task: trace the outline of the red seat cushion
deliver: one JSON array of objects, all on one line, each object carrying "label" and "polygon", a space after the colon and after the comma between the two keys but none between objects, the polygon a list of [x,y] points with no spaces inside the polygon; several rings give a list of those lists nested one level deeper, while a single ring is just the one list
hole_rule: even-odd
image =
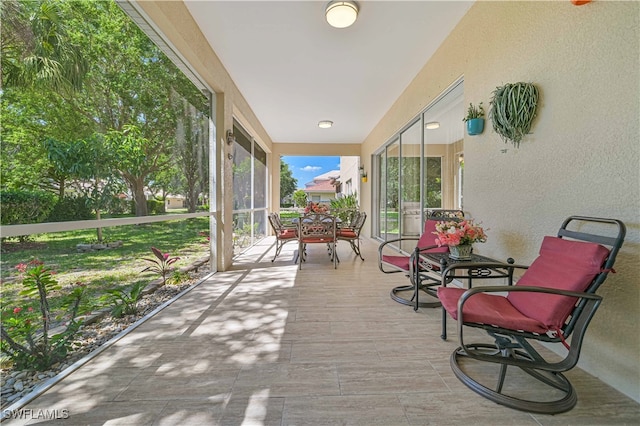
[{"label": "red seat cushion", "polygon": [[[512,292],[506,297],[485,293],[479,293],[470,297],[464,305],[464,321],[493,325],[509,329],[541,333],[561,328],[576,303],[576,298],[540,293],[524,292]],[[538,257],[515,286],[530,286],[562,289],[581,292],[585,290],[600,271],[609,253],[608,249],[598,244],[561,239],[556,237],[545,237]],[[441,287],[436,291],[444,309],[457,320],[457,302],[465,289]]]},{"label": "red seat cushion", "polygon": [[297,238],[297,232],[294,230],[284,230],[280,232],[278,236],[279,239],[290,239]]},{"label": "red seat cushion", "polygon": [[338,234],[340,237],[349,238],[357,238],[357,234],[353,230],[349,229],[343,229],[345,230],[340,230],[339,229]]},{"label": "red seat cushion", "polygon": [[[553,288],[581,292],[587,289],[595,277],[601,270],[603,264],[609,254],[609,250],[603,246],[593,243],[569,240],[547,236],[544,240],[540,250],[540,255],[519,280],[517,285]],[[561,327],[573,308],[577,300],[572,298],[540,293],[517,292],[509,294],[508,299],[514,307],[527,316],[537,319],[552,329]]]},{"label": "red seat cushion", "polygon": [[[420,237],[416,246],[416,247],[423,248],[438,245],[435,243],[436,235],[432,233],[436,231],[435,226],[438,220],[428,219],[425,223],[423,233]],[[409,271],[409,264],[410,258],[409,256],[387,255],[383,255],[381,260],[385,263],[392,265],[399,269],[406,271]],[[445,253],[449,251],[448,246],[443,246],[441,247],[434,247],[428,250],[429,253]],[[432,265],[433,269],[439,269],[438,265]]]},{"label": "red seat cushion", "polygon": [[402,270],[409,271],[409,262],[410,258],[407,256],[402,256],[382,255],[382,262],[392,265]]},{"label": "red seat cushion", "polygon": [[[477,293],[469,298],[464,305],[464,322],[487,324],[514,330],[520,330],[544,334],[548,329],[545,324],[535,319],[528,317],[513,307],[506,297],[484,293]],[[454,287],[439,287],[437,290],[438,297],[444,308],[456,321],[458,317],[457,304],[459,299],[466,290]]]},{"label": "red seat cushion", "polygon": [[309,237],[305,238],[302,238],[301,241],[303,243],[328,243],[333,242],[333,238],[329,237]]}]

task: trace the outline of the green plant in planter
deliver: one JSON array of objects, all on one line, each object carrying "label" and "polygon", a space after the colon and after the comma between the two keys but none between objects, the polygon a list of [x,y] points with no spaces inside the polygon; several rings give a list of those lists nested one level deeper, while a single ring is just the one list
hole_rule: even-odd
[{"label": "green plant in planter", "polygon": [[538,99],[538,89],[531,83],[518,82],[497,87],[493,93],[489,115],[492,121],[493,129],[500,135],[504,142],[511,141],[515,147],[519,147],[519,144],[523,137],[530,131],[533,120],[536,114]]},{"label": "green plant in planter", "polygon": [[484,118],[485,114],[484,107],[483,109],[483,104],[482,102],[476,107],[472,105],[474,104],[470,103],[467,111],[467,115],[463,118],[463,121],[466,122],[472,119],[480,118]]}]

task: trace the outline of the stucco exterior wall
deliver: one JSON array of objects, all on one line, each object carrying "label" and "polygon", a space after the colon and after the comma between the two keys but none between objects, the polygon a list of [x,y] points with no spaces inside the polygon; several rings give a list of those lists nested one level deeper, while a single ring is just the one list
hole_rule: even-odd
[{"label": "stucco exterior wall", "polygon": [[[555,234],[563,219],[572,214],[612,217],[623,220],[627,226],[627,237],[616,264],[617,274],[611,274],[599,292],[605,298],[587,333],[580,361],[580,367],[640,402],[640,333],[636,330],[640,319],[640,83],[640,2],[598,2],[578,7],[568,2],[477,2],[363,143],[361,156],[370,170],[371,153],[460,76],[464,76],[465,104],[484,102],[488,107],[494,87],[507,83],[532,82],[539,87],[541,98],[531,134],[524,139],[519,148],[503,143],[488,121],[483,135],[464,138],[465,169],[464,210],[490,229],[487,243],[477,246],[478,252],[498,258],[514,257],[518,263],[529,263],[535,258],[543,236]],[[371,204],[371,183],[362,192],[364,207]]]}]

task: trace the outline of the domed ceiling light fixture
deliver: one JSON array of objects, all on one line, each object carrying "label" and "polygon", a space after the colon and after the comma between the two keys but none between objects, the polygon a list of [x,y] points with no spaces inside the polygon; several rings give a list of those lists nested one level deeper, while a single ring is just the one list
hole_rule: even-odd
[{"label": "domed ceiling light fixture", "polygon": [[332,127],[333,123],[332,121],[328,120],[323,120],[318,123],[318,127],[323,128],[328,128]]},{"label": "domed ceiling light fixture", "polygon": [[356,21],[359,9],[356,3],[352,1],[331,1],[326,8],[325,14],[327,22],[332,26],[336,28],[345,28],[351,26]]}]

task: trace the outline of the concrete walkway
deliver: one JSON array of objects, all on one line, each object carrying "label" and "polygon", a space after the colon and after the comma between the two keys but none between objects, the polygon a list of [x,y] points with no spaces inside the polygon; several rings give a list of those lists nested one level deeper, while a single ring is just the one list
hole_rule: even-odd
[{"label": "concrete walkway", "polygon": [[[126,425],[456,425],[460,424],[493,425],[637,424],[640,420],[640,405],[577,368],[568,375],[577,387],[579,403],[571,412],[555,416],[535,415],[504,408],[475,394],[456,379],[449,366],[449,355],[457,347],[455,325],[450,321],[448,342],[440,339],[440,309],[422,309],[416,312],[389,299],[390,288],[406,282],[403,276],[382,274],[376,266],[377,242],[363,241],[364,262],[354,256],[345,243],[338,248],[341,262],[335,271],[323,246],[311,247],[301,272],[292,261],[296,244],[286,244],[277,262],[270,262],[274,252],[273,239],[269,238],[238,259],[234,269],[213,276],[26,406],[21,419],[8,420],[5,424]],[[45,420],[53,415],[65,420]]]}]

